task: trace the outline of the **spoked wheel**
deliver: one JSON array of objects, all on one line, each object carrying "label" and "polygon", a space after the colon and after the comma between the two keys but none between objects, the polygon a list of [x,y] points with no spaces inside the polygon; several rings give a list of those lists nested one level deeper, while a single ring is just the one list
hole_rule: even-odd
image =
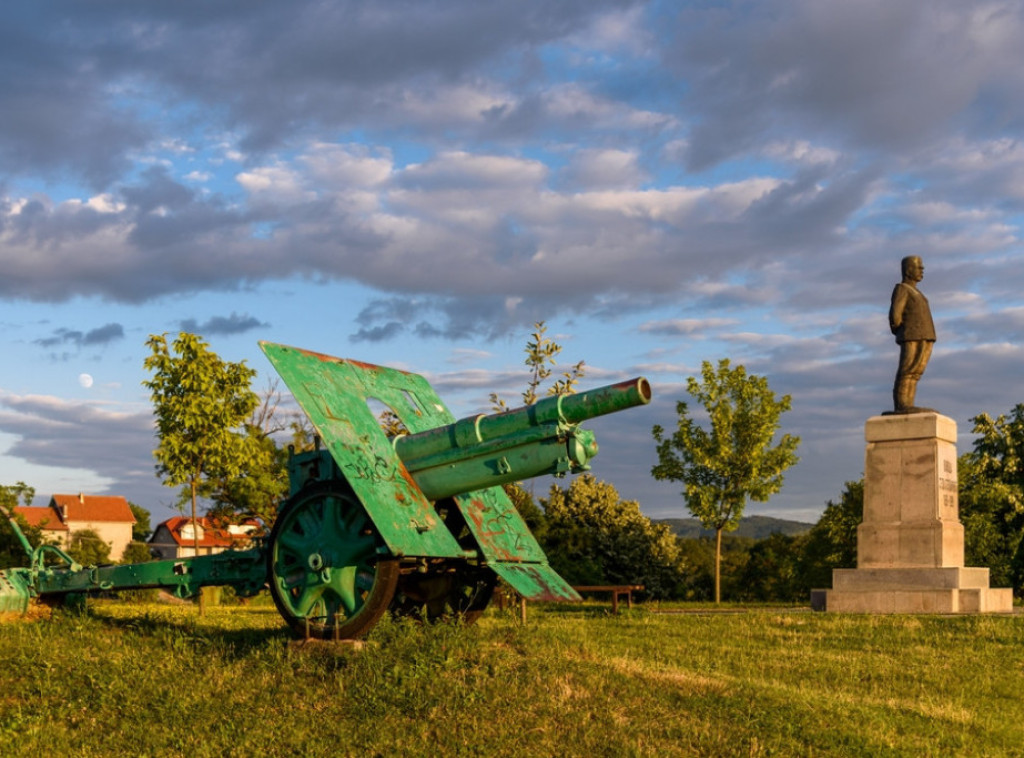
[{"label": "spoked wheel", "polygon": [[383,544],[362,505],[351,492],[335,485],[311,487],[298,493],[280,511],[269,539],[268,556],[271,594],[280,613],[296,634],[324,639],[351,639],[365,634],[387,610],[394,595],[399,576],[397,560],[382,560],[378,549]]},{"label": "spoked wheel", "polygon": [[497,581],[495,573],[489,568],[459,563],[435,565],[424,572],[415,571],[401,575],[391,609],[394,614],[400,616],[409,616],[428,622],[459,618],[465,624],[474,623],[483,613],[490,601]]}]

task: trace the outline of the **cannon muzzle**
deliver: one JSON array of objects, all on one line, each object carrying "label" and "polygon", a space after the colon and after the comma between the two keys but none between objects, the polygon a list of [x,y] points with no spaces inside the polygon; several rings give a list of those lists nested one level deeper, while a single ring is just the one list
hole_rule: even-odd
[{"label": "cannon muzzle", "polygon": [[482,488],[544,475],[561,475],[589,470],[589,461],[599,452],[593,433],[577,426],[582,421],[651,402],[651,390],[647,379],[639,378],[575,394],[549,397],[532,405],[497,414],[471,416],[447,425],[415,434],[397,436],[393,441],[395,451],[425,496],[433,500]]}]

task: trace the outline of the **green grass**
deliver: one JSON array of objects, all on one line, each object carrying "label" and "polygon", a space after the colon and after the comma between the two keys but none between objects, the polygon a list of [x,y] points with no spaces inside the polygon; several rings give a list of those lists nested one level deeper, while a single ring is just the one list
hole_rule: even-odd
[{"label": "green grass", "polygon": [[203,619],[192,608],[92,601],[87,615],[59,614],[49,619],[0,625],[0,755],[149,756],[295,755],[300,756],[459,756],[807,755],[880,756],[1019,755],[1024,748],[1024,617],[878,617],[813,614],[799,609],[757,608],[742,612],[652,613],[644,609],[612,617],[604,605],[531,607],[528,624],[523,628],[511,613],[490,612],[476,627],[382,622],[362,650],[330,645],[296,647],[271,606],[211,608]]}]

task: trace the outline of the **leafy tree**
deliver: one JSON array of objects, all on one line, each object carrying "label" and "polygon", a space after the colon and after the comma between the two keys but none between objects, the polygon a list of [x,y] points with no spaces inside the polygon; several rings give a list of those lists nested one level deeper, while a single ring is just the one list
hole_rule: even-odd
[{"label": "leafy tree", "polygon": [[130,501],[128,505],[136,521],[132,528],[132,540],[139,542],[146,542],[152,533],[151,522],[151,515],[148,510]]},{"label": "leafy tree", "polygon": [[142,563],[151,561],[153,557],[148,546],[145,542],[132,540],[126,547],[121,559],[121,564],[131,564]]},{"label": "leafy tree", "polygon": [[35,488],[29,486],[19,480],[15,485],[0,485],[0,505],[6,509],[10,509],[17,507],[19,499],[26,506],[30,506],[35,496]]},{"label": "leafy tree", "polygon": [[532,495],[521,484],[514,482],[503,485],[504,490],[531,532],[539,542],[543,545],[546,533],[546,517],[544,512],[536,503]]},{"label": "leafy tree", "polygon": [[95,566],[109,563],[110,555],[110,545],[100,537],[96,531],[91,529],[85,529],[71,533],[67,550],[68,555],[83,566]]},{"label": "leafy tree", "polygon": [[43,530],[39,527],[30,526],[21,515],[14,512],[20,501],[24,505],[31,505],[35,494],[35,489],[20,481],[13,485],[0,485],[0,547],[0,568],[27,566],[28,558],[22,544],[17,538],[13,529],[8,525],[8,521],[14,519],[32,547],[37,547],[46,540]]},{"label": "leafy tree", "polygon": [[248,518],[260,519],[267,527],[273,526],[279,503],[288,494],[288,476],[287,471],[288,451],[280,447],[273,438],[254,427],[246,426],[250,454],[237,474],[232,476],[221,476],[205,484],[201,489],[202,494],[214,503],[207,513],[211,518],[224,523],[235,523]]},{"label": "leafy tree", "polygon": [[641,513],[638,502],[621,500],[613,485],[596,480],[592,475],[585,474],[578,477],[564,490],[556,485],[552,486],[547,500],[542,501],[545,513],[545,532],[544,546],[553,567],[572,584],[644,584],[649,596],[663,598],[673,596],[684,569],[676,539],[667,525],[653,523]]},{"label": "leafy tree", "polygon": [[969,565],[982,565],[990,568],[993,585],[1012,585],[1018,594],[1024,584],[1024,404],[1017,404],[1009,415],[1001,415],[994,419],[985,413],[973,418],[973,433],[978,434],[972,451],[960,457],[958,464],[960,518],[965,528],[965,562]]},{"label": "leafy tree", "polygon": [[808,590],[801,571],[801,557],[802,537],[774,533],[765,538],[757,541],[750,547],[739,583],[739,594],[741,599],[756,601],[793,601],[806,599]]},{"label": "leafy tree", "polygon": [[250,442],[250,453],[239,472],[231,476],[222,476],[210,481],[204,488],[203,494],[213,500],[214,505],[209,512],[210,517],[225,523],[236,523],[241,520],[257,518],[268,528],[273,525],[280,502],[287,496],[289,485],[287,467],[289,451],[277,443],[278,434],[291,429],[294,447],[300,450],[311,449],[313,445],[313,431],[304,414],[290,418],[281,415],[279,383],[276,379],[268,383],[259,398],[259,403],[244,426]]},{"label": "leafy tree", "polygon": [[855,568],[857,559],[857,528],[863,519],[864,483],[863,479],[846,482],[838,502],[829,500],[821,517],[804,538],[802,546],[801,572],[804,578],[803,582],[807,589],[831,586],[832,570],[836,568]]},{"label": "leafy tree", "polygon": [[655,479],[679,481],[684,484],[683,494],[691,513],[716,534],[715,602],[721,600],[721,540],[723,531],[733,531],[738,525],[748,498],[763,502],[780,489],[783,482],[783,472],[798,460],[795,452],[800,439],[786,434],[772,447],[781,414],[790,409],[791,399],[788,394],[777,400],[765,378],[748,374],[743,366],[731,367],[728,359],[722,359],[716,369],[706,360],[702,365],[702,382],[689,376],[687,390],[706,410],[710,420],[710,431],[706,431],[689,416],[687,403],[677,402],[678,429],[670,438],[659,424],[653,428],[659,462],[651,471]]},{"label": "leafy tree", "polygon": [[[153,376],[142,384],[151,390],[159,442],[154,454],[157,460],[157,471],[167,486],[186,487],[191,503],[191,518],[196,522],[196,502],[202,486],[207,480],[237,476],[254,455],[252,437],[244,430],[244,424],[259,404],[259,399],[249,386],[255,372],[243,363],[223,362],[199,336],[182,332],[170,347],[165,335],[152,335],[147,343],[153,353],[143,363]],[[198,554],[198,533],[194,545]]]}]

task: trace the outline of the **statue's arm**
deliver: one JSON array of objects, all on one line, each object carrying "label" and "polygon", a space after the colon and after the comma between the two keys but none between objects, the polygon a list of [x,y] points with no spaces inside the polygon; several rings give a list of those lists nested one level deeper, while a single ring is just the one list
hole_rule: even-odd
[{"label": "statue's arm", "polygon": [[902,325],[904,312],[908,298],[907,289],[900,284],[897,284],[893,291],[891,305],[889,313],[889,320],[891,332],[895,334]]}]

